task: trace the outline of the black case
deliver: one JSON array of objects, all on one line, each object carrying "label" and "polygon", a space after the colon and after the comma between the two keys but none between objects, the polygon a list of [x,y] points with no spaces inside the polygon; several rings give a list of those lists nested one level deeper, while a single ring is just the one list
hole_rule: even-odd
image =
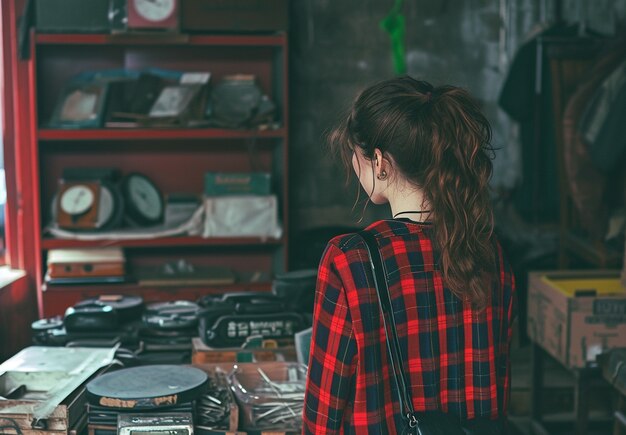
[{"label": "black case", "polygon": [[288,27],[288,7],[289,0],[181,0],[181,25],[184,31],[199,32],[267,32],[286,31]]},{"label": "black case", "polygon": [[110,306],[96,303],[92,303],[79,306],[71,307],[66,310],[63,322],[65,327],[68,332],[97,331],[103,331],[116,330],[119,325],[118,315],[115,309]]},{"label": "black case", "polygon": [[233,293],[224,295],[221,299],[204,298],[200,303],[204,308],[199,317],[199,334],[205,344],[211,347],[235,347],[242,346],[249,337],[255,335],[260,336],[264,339],[280,339],[293,338],[294,334],[308,326],[306,319],[300,314],[286,310],[284,301],[271,294],[249,293]]},{"label": "black case", "polygon": [[110,31],[109,13],[110,5],[110,0],[35,0],[35,23],[38,32],[43,33],[101,33]]}]

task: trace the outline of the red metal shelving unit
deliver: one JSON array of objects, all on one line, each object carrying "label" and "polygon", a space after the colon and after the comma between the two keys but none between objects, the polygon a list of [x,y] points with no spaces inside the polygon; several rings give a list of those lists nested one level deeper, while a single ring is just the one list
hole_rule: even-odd
[{"label": "red metal shelving unit", "polygon": [[282,128],[275,130],[238,130],[216,129],[165,129],[130,128],[126,129],[86,129],[82,130],[46,129],[38,129],[38,139],[44,141],[91,141],[114,140],[159,140],[182,139],[238,139],[261,138],[286,138],[286,130]]},{"label": "red metal shelving unit", "polygon": [[[240,282],[232,284],[221,284],[201,286],[183,286],[179,285],[163,286],[146,286],[132,283],[97,285],[97,290],[108,293],[115,293],[120,292],[125,293],[147,291],[145,290],[168,292],[178,291],[182,290],[207,293],[223,290],[234,291],[270,291],[272,286],[272,282]],[[43,287],[43,291],[64,292],[72,292],[81,291],[80,286],[62,285],[51,285],[44,283]]]},{"label": "red metal shelving unit", "polygon": [[[240,282],[226,286],[192,287],[142,287],[136,284],[100,286],[46,286],[44,282],[46,254],[49,249],[119,246],[127,250],[127,263],[140,263],[173,259],[167,255],[184,257],[187,252],[203,264],[226,264],[234,269],[255,270],[271,274],[287,270],[288,216],[287,164],[288,160],[288,43],[286,34],[260,35],[171,35],[144,34],[126,35],[90,34],[33,34],[31,40],[30,60],[25,61],[28,87],[18,90],[21,103],[28,108],[29,116],[24,116],[21,134],[24,142],[19,155],[25,162],[29,162],[31,170],[24,172],[22,196],[33,199],[34,211],[25,249],[35,265],[33,273],[38,283],[39,315],[44,316],[63,313],[64,309],[82,298],[108,292],[141,294],[147,301],[197,297],[208,292],[257,290],[264,291],[271,289],[271,282],[254,283]],[[47,212],[61,169],[79,163],[87,167],[119,165],[121,171],[137,170],[150,176],[165,193],[185,191],[202,191],[200,171],[228,171],[267,170],[275,176],[284,236],[276,240],[246,237],[212,238],[181,236],[155,239],[86,241],[48,238],[41,229],[47,224]],[[59,92],[71,77],[84,71],[122,68],[132,69],[155,68],[188,71],[210,71],[214,83],[226,75],[239,73],[256,74],[260,87],[277,102],[282,126],[275,130],[233,130],[206,128],[51,129],[44,127],[52,112]],[[258,139],[261,143],[253,163],[247,144]]]},{"label": "red metal shelving unit", "polygon": [[286,34],[266,35],[203,35],[138,33],[135,34],[37,34],[35,38],[36,44],[41,45],[159,45],[200,45],[205,46],[209,45],[218,46],[272,46],[281,47],[286,45]]},{"label": "red metal shelving unit", "polygon": [[139,248],[162,247],[181,247],[204,246],[210,247],[229,246],[277,246],[282,244],[282,239],[266,239],[246,237],[220,238],[208,238],[188,236],[186,237],[170,237],[154,239],[107,240],[88,241],[82,240],[50,238],[43,238],[41,244],[42,249],[46,250],[51,249],[85,248],[108,247],[129,247]]}]

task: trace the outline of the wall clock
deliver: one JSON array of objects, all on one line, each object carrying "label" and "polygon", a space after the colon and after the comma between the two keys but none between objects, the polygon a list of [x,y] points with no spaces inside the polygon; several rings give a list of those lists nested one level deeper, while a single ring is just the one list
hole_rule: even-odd
[{"label": "wall clock", "polygon": [[169,30],[174,31],[178,29],[179,21],[179,4],[180,0],[127,0],[128,19],[127,24],[128,29],[152,29]]}]

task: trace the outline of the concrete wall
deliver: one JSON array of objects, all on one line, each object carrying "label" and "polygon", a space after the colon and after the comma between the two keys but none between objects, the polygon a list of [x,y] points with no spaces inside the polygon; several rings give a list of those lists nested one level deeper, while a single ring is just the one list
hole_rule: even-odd
[{"label": "concrete wall", "polygon": [[[325,144],[325,134],[332,127],[360,89],[370,83],[394,76],[388,35],[378,28],[380,20],[385,17],[394,2],[389,0],[292,0],[291,21],[291,170],[290,177],[291,189],[292,227],[294,231],[317,226],[355,224],[361,215],[362,204],[352,210],[356,192],[356,182],[344,189],[345,177],[341,167],[329,157]],[[515,127],[497,106],[497,97],[510,60],[523,38],[536,24],[554,17],[555,0],[405,0],[404,10],[407,26],[406,40],[408,73],[436,84],[449,83],[466,87],[481,101],[494,130],[493,144],[498,148],[492,185],[498,189],[509,189],[520,180],[520,153]],[[581,17],[593,28],[606,33],[614,32],[616,21],[625,16],[626,0],[563,0],[563,16],[570,21]],[[388,216],[388,208],[369,205],[362,224]]]}]

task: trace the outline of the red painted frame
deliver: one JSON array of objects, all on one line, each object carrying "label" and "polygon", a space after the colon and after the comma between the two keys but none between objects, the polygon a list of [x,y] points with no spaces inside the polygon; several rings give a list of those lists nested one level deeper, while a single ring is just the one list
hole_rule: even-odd
[{"label": "red painted frame", "polygon": [[24,0],[0,0],[0,5],[2,56],[1,68],[3,87],[0,97],[3,108],[3,128],[4,158],[7,193],[6,220],[7,261],[12,268],[26,270],[26,276],[0,289],[0,360],[3,360],[30,343],[30,325],[37,317],[37,268],[40,253],[36,250],[38,234],[32,231],[34,209],[38,209],[33,199],[33,184],[32,137],[33,127],[30,123],[30,112],[28,103],[31,98],[27,90],[32,79],[28,62],[18,60],[17,35],[17,27],[18,17],[24,6]]}]

